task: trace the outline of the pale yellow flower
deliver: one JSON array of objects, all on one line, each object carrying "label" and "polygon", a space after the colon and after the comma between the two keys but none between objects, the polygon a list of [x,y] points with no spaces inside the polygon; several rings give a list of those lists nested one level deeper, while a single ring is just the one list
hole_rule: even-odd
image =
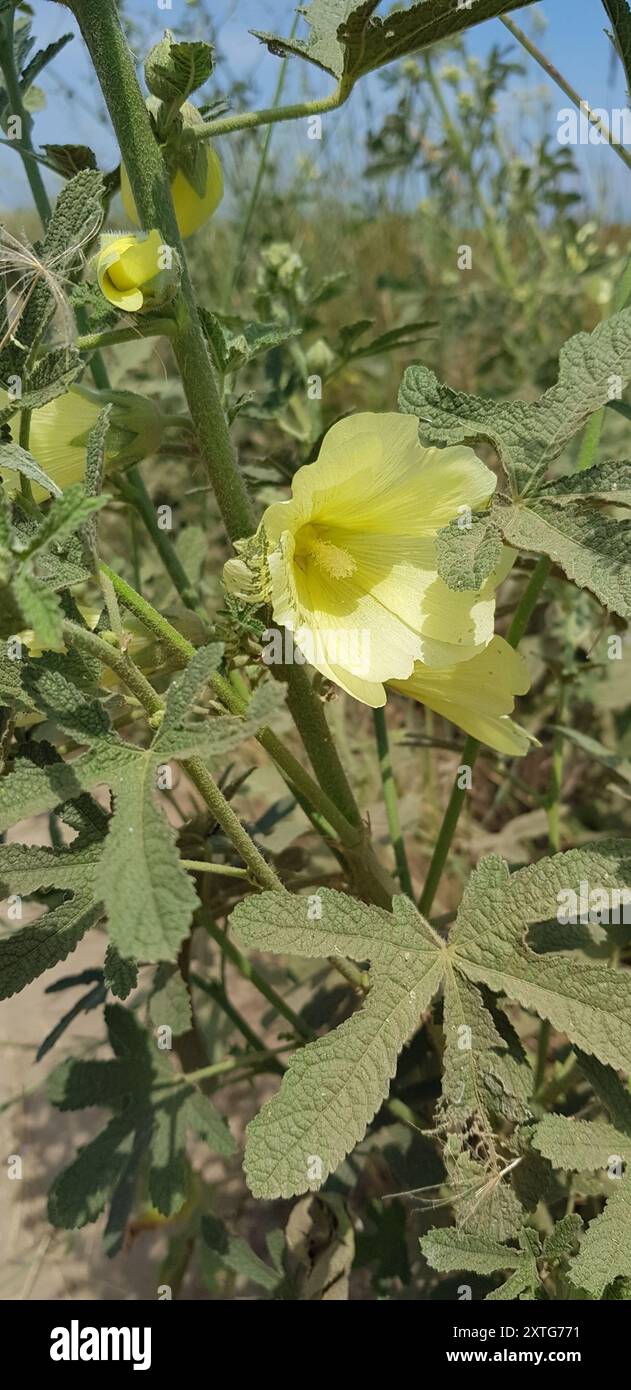
[{"label": "pale yellow flower", "polygon": [[[160,409],[154,402],[133,392],[121,391],[100,392],[84,387],[74,386],[65,394],[32,411],[29,435],[29,452],[47,475],[62,491],[84,479],[88,436],[104,407],[111,403],[110,427],[106,443],[106,467],[126,467],[156,451],[162,439],[164,422]],[[7,469],[4,473],[0,464],[0,475],[8,492],[13,494],[19,486],[18,474]],[[18,413],[9,420],[13,441],[19,442],[20,418]],[[35,501],[47,500],[49,493],[38,484],[32,484]],[[0,409],[10,403],[7,392],[0,389]]]},{"label": "pale yellow flower", "polygon": [[[275,621],[288,627],[314,666],[355,697],[374,707],[385,704],[384,682],[409,678],[417,661],[439,669],[469,659],[492,640],[494,619],[494,590],[501,575],[495,574],[478,593],[454,592],[437,575],[435,533],[468,508],[485,507],[496,486],[495,476],[469,448],[423,449],[418,440],[418,422],[411,416],[395,414],[362,414],[340,421],[328,432],[317,461],[300,469],[293,479],[291,500],[267,507],[255,542],[240,543],[240,559],[228,562],[225,572],[227,586],[253,600],[257,587],[271,600]],[[344,633],[364,634],[362,672],[341,660]],[[246,577],[263,545],[267,554],[259,572]],[[500,573],[504,576],[512,558],[509,553]]]},{"label": "pale yellow flower", "polygon": [[[524,693],[530,684],[524,661],[494,632],[495,590],[512,565],[513,553],[506,549],[496,571],[478,591],[452,591],[437,573],[436,532],[459,517],[465,525],[474,511],[488,506],[497,478],[469,448],[426,449],[419,444],[417,419],[399,414],[362,414],[340,421],[327,434],[317,461],[300,469],[292,481],[292,499],[267,507],[255,538],[237,544],[237,557],[225,566],[226,586],[250,602],[269,601],[277,623],[291,631],[295,646],[313,666],[354,697],[373,708],[386,704],[386,685],[426,704],[500,752],[526,753],[530,739],[509,718],[515,694]],[[275,660],[273,636],[263,660]]]},{"label": "pale yellow flower", "polygon": [[525,755],[536,741],[508,717],[514,708],[514,696],[526,693],[531,685],[526,661],[502,637],[494,636],[490,643],[470,660],[444,669],[435,669],[418,662],[408,680],[387,682],[390,688],[420,702],[460,727],[467,733],[501,753],[513,756]]}]

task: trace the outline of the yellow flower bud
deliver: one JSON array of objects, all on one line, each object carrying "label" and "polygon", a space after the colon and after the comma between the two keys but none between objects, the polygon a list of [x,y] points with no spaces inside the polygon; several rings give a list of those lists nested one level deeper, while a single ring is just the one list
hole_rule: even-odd
[{"label": "yellow flower bud", "polygon": [[[211,217],[222,200],[224,189],[222,167],[216,150],[208,143],[204,149],[206,160],[206,177],[205,190],[201,195],[193,186],[182,167],[176,167],[171,177],[171,192],[180,233],[183,238],[189,237]],[[121,165],[121,195],[126,214],[135,226],[140,226],[136,205],[125,166]],[[185,129],[203,125],[203,120],[193,103],[186,102],[180,111]]]},{"label": "yellow flower bud", "polygon": [[174,295],[179,279],[179,272],[174,251],[165,244],[159,231],[155,229],[147,233],[104,236],[100,252],[96,256],[96,268],[99,285],[105,298],[119,310],[130,313],[138,313],[144,308],[152,308],[164,303]]},{"label": "yellow flower bud", "polygon": [[[47,475],[63,491],[84,478],[88,437],[105,405],[112,404],[109,430],[106,443],[106,471],[130,465],[155,452],[160,444],[164,427],[164,417],[156,403],[132,392],[124,391],[97,391],[75,385],[64,395],[31,412],[29,452]],[[7,491],[12,494],[19,487],[18,474],[8,470],[2,477]],[[19,416],[15,415],[9,422],[13,440],[19,443]],[[35,501],[46,500],[50,494],[42,487],[32,484]],[[8,394],[0,389],[0,409],[8,403]]]}]

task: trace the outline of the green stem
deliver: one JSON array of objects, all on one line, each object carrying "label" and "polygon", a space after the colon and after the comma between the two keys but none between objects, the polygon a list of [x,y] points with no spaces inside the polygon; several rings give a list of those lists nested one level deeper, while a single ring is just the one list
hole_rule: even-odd
[{"label": "green stem", "polygon": [[274,891],[283,891],[283,884],[273,868],[267,862],[259,851],[202,761],[198,757],[182,761],[182,766],[188,776],[200,792],[207,807],[212,811],[221,827],[246,865],[254,881],[262,888]]},{"label": "green stem", "polygon": [[[552,757],[546,810],[548,825],[548,848],[550,854],[558,854],[561,849],[561,802],[565,745],[563,735],[556,731],[553,740]],[[533,1088],[533,1094],[538,1097],[544,1085],[551,1034],[551,1023],[545,1019],[540,1022],[535,1065]],[[564,723],[567,699],[567,689],[561,673],[555,723],[559,725]],[[572,646],[567,633],[568,620],[566,620],[566,657],[571,656]]]},{"label": "green stem", "polygon": [[81,648],[111,669],[130,690],[150,716],[163,710],[164,702],[129,656],[118,647],[110,644],[89,629],[82,627],[77,623],[66,619],[63,624],[64,639],[70,644]]},{"label": "green stem", "polygon": [[100,571],[108,578],[124,606],[146,626],[166,647],[182,666],[186,665],[195,652],[195,647],[124,579],[115,573],[105,562],[100,562]]},{"label": "green stem", "polygon": [[250,534],[254,528],[254,519],[244,480],[239,472],[198,312],[171,196],[168,175],[136,75],[134,62],[120,23],[115,0],[64,0],[76,17],[94,65],[132,187],[141,225],[145,230],[158,229],[167,244],[176,250],[181,266],[181,289],[174,303],[176,326],[172,341],[188,404],[198,437],[201,456],[207,469],[227,530],[232,540]]},{"label": "green stem", "polygon": [[9,114],[20,117],[22,137],[20,153],[24,169],[43,228],[45,229],[51,214],[51,206],[38,163],[34,156],[32,137],[33,120],[23,103],[15,62],[14,45],[14,10],[12,9],[0,21],[0,66],[2,70],[8,103]]},{"label": "green stem", "polygon": [[206,873],[224,877],[230,877],[245,880],[249,880],[248,870],[227,864],[204,861],[181,859],[182,866],[188,870],[199,873]]},{"label": "green stem", "polygon": [[306,102],[290,104],[282,108],[274,106],[253,112],[245,112],[219,118],[208,122],[194,132],[195,138],[200,140],[213,139],[218,136],[229,134],[242,130],[250,130],[258,127],[322,114],[340,107],[350,95],[351,87],[341,83],[330,96]]},{"label": "green stem", "polygon": [[227,935],[211,919],[205,918],[204,925],[209,934],[221,949],[222,953],[235,967],[243,977],[249,981],[268,1002],[280,1016],[286,1020],[301,1038],[311,1041],[315,1034],[300,1018],[251,961],[239,951]]},{"label": "green stem", "polygon": [[[203,331],[198,317],[193,290],[175,216],[167,173],[136,76],[134,63],[118,18],[115,0],[63,0],[75,14],[91,56],[113,124],[130,181],[142,226],[147,230],[157,227],[167,243],[177,249],[182,269],[181,291],[175,303],[177,329],[172,341],[191,415],[196,428],[199,445],[229,535],[232,540],[253,533],[254,519],[245,484],[239,472]],[[321,786],[348,817],[360,825],[361,819],[318,700],[304,671],[294,666],[289,679],[288,701]],[[315,103],[318,110],[328,109],[343,99],[340,93],[322,103]]]},{"label": "green stem", "polygon": [[304,667],[298,664],[280,667],[279,674],[281,679],[287,681],[287,702],[317,777],[326,793],[337,805],[347,820],[357,826],[361,826],[361,815],[348,779],[338,755],[326,717],[323,704],[313,689],[312,682]]},{"label": "green stem", "polygon": [[[252,1048],[259,1052],[265,1052],[265,1043],[251,1027],[229,998],[222,984],[216,980],[206,980],[199,974],[191,971],[189,975],[189,983],[197,988],[210,997],[227,1016]],[[278,1070],[282,1072],[283,1068],[279,1065]]]},{"label": "green stem", "polygon": [[121,327],[83,335],[78,337],[76,344],[79,351],[95,351],[109,346],[131,342],[145,338],[164,336],[171,337],[175,330],[175,323],[173,319],[168,318],[150,319],[145,325],[136,325],[128,327]]},{"label": "green stem", "polygon": [[[30,437],[31,419],[32,412],[28,409],[21,410],[19,421],[19,444],[21,448],[27,452],[29,451]],[[21,494],[27,505],[35,510],[36,506],[33,495],[31,481],[26,475],[21,473],[20,476],[20,486]]]},{"label": "green stem", "polygon": [[[262,856],[202,761],[198,757],[181,761],[184,771],[200,792],[205,803],[242,859],[254,881],[262,888],[278,891],[283,891],[283,885],[273,869]],[[71,621],[63,623],[64,638],[70,643],[81,647],[115,672],[128,687],[151,716],[164,710],[164,702],[126,653],[106,642],[96,634]]]},{"label": "green stem", "polygon": [[393,847],[399,882],[404,893],[414,901],[414,894],[401,827],[397,795],[392,766],[385,711],[382,707],[373,710],[373,716],[384,800],[390,836]]},{"label": "green stem", "polygon": [[546,73],[552,79],[595,129],[599,131],[625,164],[627,168],[631,168],[631,156],[622,144],[614,141],[607,122],[593,110],[536,45],[514,21],[506,16],[499,16],[500,20],[513,36]]},{"label": "green stem", "polygon": [[138,467],[132,467],[127,474],[116,479],[119,492],[136,510],[155,546],[167,572],[176,590],[186,607],[196,612],[204,623],[206,619],[206,614],[180,560],[169,534],[159,526],[156,511]]},{"label": "green stem", "polygon": [[[339,808],[333,797],[323,790],[271,729],[264,727],[258,731],[257,740],[275,762],[289,786],[308,801],[338,835],[359,880],[368,895],[383,906],[389,906],[393,890],[386,874],[367,845],[361,818],[351,820]],[[105,564],[101,563],[101,570],[111,582],[120,600],[165,646],[181,666],[187,664],[195,652],[195,647],[184,637],[142,596]],[[292,710],[297,726],[303,717],[301,675],[307,682],[307,696],[304,706],[304,720],[315,745],[307,747],[314,761],[318,760],[317,737],[325,739],[337,760],[332,738],[320,701],[316,698],[316,709],[313,721],[309,716],[310,684],[302,668],[295,666],[284,669],[289,674],[293,674],[294,705]],[[210,681],[214,692],[232,713],[243,714],[247,705],[226,679],[216,674]],[[344,786],[345,776],[340,763],[340,772],[344,782],[334,783],[338,794]]]},{"label": "green stem", "polygon": [[547,556],[542,556],[537,562],[522,596],[518,604],[508,630],[506,639],[512,647],[517,648],[525,634],[537,604],[540,594],[549,575],[551,568],[551,562]]},{"label": "green stem", "polygon": [[[418,908],[424,916],[429,915],[448,855],[467,791],[467,787],[459,785],[463,774],[459,771],[457,775],[441,825]],[[460,767],[473,769],[478,755],[479,745],[477,740],[468,735],[464,745],[460,760]]]},{"label": "green stem", "polygon": [[262,1061],[276,1058],[279,1054],[292,1050],[293,1046],[290,1042],[276,1048],[261,1050],[257,1048],[253,1052],[225,1058],[220,1062],[208,1065],[191,1072],[185,1072],[176,1077],[169,1085],[180,1085],[184,1083],[197,1082],[238,1069],[244,1066],[259,1066]]},{"label": "green stem", "polygon": [[[443,819],[418,908],[425,916],[429,915],[448,855],[468,787],[459,785],[461,774],[457,774]],[[516,610],[507,635],[507,641],[516,648],[525,632],[551,567],[547,557],[540,557]],[[480,746],[477,740],[469,736],[466,740],[462,752],[460,766],[467,766],[472,769],[475,764]]]}]

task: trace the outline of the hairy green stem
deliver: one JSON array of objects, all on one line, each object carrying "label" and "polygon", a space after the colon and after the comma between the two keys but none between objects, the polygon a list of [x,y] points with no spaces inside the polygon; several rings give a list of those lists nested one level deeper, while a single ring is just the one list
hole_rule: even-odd
[{"label": "hairy green stem", "polygon": [[122,603],[135,616],[161,641],[182,666],[186,665],[195,652],[194,646],[136,590],[125,580],[114,572],[105,562],[100,562],[100,570],[109,579]]},{"label": "hairy green stem", "polygon": [[120,23],[115,0],[64,0],[76,17],[96,71],[134,193],[135,204],[144,230],[158,229],[167,244],[177,251],[181,268],[181,289],[174,304],[176,326],[172,341],[188,403],[198,437],[201,456],[206,466],[227,531],[232,540],[250,533],[255,523],[244,480],[239,472],[203,331],[197,312],[194,295],[172,201],[168,175],[136,75],[133,59]]},{"label": "hairy green stem", "polygon": [[[174,306],[177,326],[172,342],[199,444],[229,536],[234,540],[254,531],[254,518],[244,481],[239,472],[205,339],[197,313],[193,290],[174,212],[167,172],[136,76],[133,60],[119,21],[115,0],[63,0],[75,14],[95,67],[131,183],[141,223],[145,229],[158,228],[168,244],[175,248],[181,261],[182,287]],[[348,818],[360,824],[361,818],[318,699],[304,670],[293,666],[289,677],[288,702],[321,786]],[[373,859],[372,872],[376,883],[379,877],[375,859],[366,846],[366,859]],[[339,102],[332,97],[316,106],[322,111]]]},{"label": "hairy green stem", "polygon": [[385,708],[373,709],[373,717],[384,801],[390,837],[393,848],[399,881],[403,892],[413,900],[414,894],[401,827],[397,794],[392,765],[386,719]]},{"label": "hairy green stem", "polygon": [[150,716],[156,714],[164,709],[164,702],[129,656],[117,646],[111,644],[90,630],[69,619],[63,622],[63,638],[71,645],[78,646],[112,670],[129,689]]},{"label": "hairy green stem", "polygon": [[[242,859],[253,879],[260,887],[277,891],[283,891],[283,885],[274,870],[260,853],[201,759],[195,757],[181,761],[181,765],[189,778],[198,789],[205,803]],[[164,702],[129,656],[94,633],[71,621],[63,623],[64,638],[70,643],[80,646],[115,672],[137,698],[149,715],[161,713],[164,708]]]},{"label": "hairy green stem", "polygon": [[175,321],[170,318],[151,319],[145,324],[140,323],[127,327],[120,327],[83,335],[78,337],[76,344],[79,351],[93,351],[110,346],[136,341],[142,339],[162,336],[171,337],[175,330]]},{"label": "hairy green stem", "polygon": [[[28,409],[24,409],[20,412],[19,423],[19,446],[28,453],[29,450],[31,422],[32,411]],[[36,511],[37,507],[34,500],[31,481],[25,474],[20,473],[20,488],[22,497],[25,499],[26,503]]]},{"label": "hairy green stem", "polygon": [[[425,915],[429,915],[448,855],[467,791],[467,785],[460,785],[462,774],[458,771],[440,829],[419,904],[420,911]],[[517,647],[525,632],[551,568],[548,557],[540,557],[516,610],[507,634],[507,640],[512,647]],[[469,736],[465,742],[461,756],[460,767],[474,768],[480,746],[477,740]]]},{"label": "hairy green stem", "polygon": [[183,760],[181,765],[202,796],[207,807],[212,811],[221,827],[246,865],[256,883],[266,890],[283,891],[283,884],[279,877],[260,852],[202,761],[198,758]]},{"label": "hairy green stem", "polygon": [[274,106],[253,112],[245,112],[218,118],[208,122],[194,131],[195,138],[199,140],[211,139],[243,130],[250,130],[258,127],[322,114],[340,107],[350,96],[351,86],[340,84],[330,96],[306,102],[291,104],[281,108]]},{"label": "hairy green stem", "polygon": [[184,568],[169,534],[159,526],[156,511],[138,467],[133,467],[125,474],[116,479],[117,487],[120,494],[138,513],[153,543],[176,590],[186,607],[196,612],[204,623],[206,619],[206,613]]}]

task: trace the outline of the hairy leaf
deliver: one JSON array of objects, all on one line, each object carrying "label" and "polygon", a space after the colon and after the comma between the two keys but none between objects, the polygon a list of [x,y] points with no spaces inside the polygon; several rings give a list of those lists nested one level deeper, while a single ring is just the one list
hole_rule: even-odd
[{"label": "hairy leaf", "polygon": [[485,1135],[487,1146],[493,1149],[491,1118],[496,1117],[523,1122],[529,1117],[528,1100],[532,1087],[532,1071],[517,1037],[504,1017],[501,1021],[503,1036],[489,1008],[485,1006],[479,990],[457,972],[449,971],[445,980],[443,1029],[445,1036],[442,1088],[442,1113],[447,1130],[465,1135],[471,1127]]},{"label": "hairy leaf", "polygon": [[57,485],[40,467],[30,453],[15,443],[1,443],[0,448],[0,475],[4,470],[16,472],[44,488],[53,496],[61,496],[61,491]]},{"label": "hairy leaf", "polygon": [[436,540],[437,567],[440,575],[451,590],[479,590],[498,564],[502,554],[502,538],[494,521],[489,514],[473,514],[469,526],[463,526],[456,520],[438,532]]},{"label": "hairy leaf", "polygon": [[111,788],[115,803],[94,869],[93,890],[95,902],[103,902],[113,943],[124,958],[175,961],[181,942],[190,927],[197,900],[192,880],[181,864],[172,829],[157,806],[158,772],[165,758],[186,757],[190,752],[223,753],[257,730],[281,704],[284,690],[273,681],[264,682],[254,694],[245,718],[216,715],[194,724],[186,715],[198,692],[206,685],[221,656],[220,646],[201,649],[170,688],[163,721],[149,749],[123,742],[108,731],[108,722],[100,703],[85,695],[77,683],[77,656],[73,653],[37,660],[29,669],[27,688],[50,719],[91,749],[72,761],[39,767],[20,759],[10,777],[0,779],[0,824],[4,829],[27,817],[51,810],[102,783]]},{"label": "hairy leaf", "polygon": [[624,972],[554,954],[537,955],[526,942],[527,929],[556,918],[569,892],[579,895],[581,880],[608,892],[626,888],[631,867],[631,842],[613,839],[550,857],[511,875],[504,861],[494,856],[483,860],[470,878],[449,943],[453,964],[473,981],[480,982],[549,1020],[556,1029],[567,1034],[582,1050],[615,1067],[631,1070],[631,993]]},{"label": "hairy leaf", "polygon": [[[556,1167],[575,1172],[603,1170],[606,1174],[611,1157],[618,1156],[624,1159],[631,1156],[631,1137],[625,1135],[605,1121],[586,1121],[550,1113],[537,1125],[534,1138],[535,1147]],[[611,1179],[612,1186],[621,1179]]]},{"label": "hairy leaf", "polygon": [[177,42],[171,31],[167,30],[162,38],[149,52],[144,65],[147,87],[152,94],[166,103],[177,102],[179,106],[198,88],[206,82],[212,73],[214,64],[214,51],[212,45],[202,41],[188,42]]},{"label": "hairy leaf", "polygon": [[244,1239],[230,1234],[224,1222],[215,1217],[205,1216],[201,1220],[200,1231],[201,1242],[200,1251],[202,1267],[207,1277],[215,1274],[218,1269],[226,1269],[236,1275],[246,1279],[269,1292],[273,1292],[279,1285],[281,1275],[261,1259]]},{"label": "hairy leaf", "polygon": [[422,0],[409,8],[398,10],[383,18],[373,16],[380,0],[320,0],[312,0],[303,11],[311,29],[308,40],[286,40],[271,34],[253,31],[276,54],[294,54],[306,59],[339,79],[344,76],[350,84],[363,75],[407,54],[414,53],[456,35],[474,24],[527,4],[533,0],[477,0],[471,8],[454,4],[452,0]]},{"label": "hairy leaf", "polygon": [[28,382],[19,401],[14,401],[0,410],[0,425],[7,421],[19,410],[33,410],[38,409],[57,397],[66,393],[69,387],[84,369],[84,362],[75,349],[55,348],[46,352],[29,375]]},{"label": "hairy leaf", "polygon": [[399,397],[399,410],[419,416],[421,436],[430,444],[439,445],[489,443],[495,448],[511,482],[513,495],[520,496],[543,476],[549,465],[583,427],[591,415],[609,401],[612,375],[626,383],[631,379],[631,310],[627,309],[601,322],[591,334],[581,333],[569,339],[560,351],[558,382],[535,402],[495,400],[470,396],[441,384],[433,372],[420,364],[409,367],[404,374]]},{"label": "hairy leaf", "polygon": [[586,498],[626,506],[631,506],[631,461],[606,461],[557,479],[546,484],[540,495],[545,498],[552,498],[556,500]]},{"label": "hairy leaf", "polygon": [[546,492],[509,507],[498,505],[493,513],[507,542],[518,549],[546,555],[561,567],[567,577],[579,587],[591,590],[604,606],[623,617],[631,616],[631,577],[628,561],[628,553],[631,540],[631,520],[621,520],[611,517],[585,500],[551,500]]},{"label": "hairy leaf", "polygon": [[555,1262],[568,1259],[574,1254],[583,1232],[583,1223],[579,1214],[573,1213],[561,1218],[544,1241],[543,1254],[546,1260]]},{"label": "hairy leaf", "polygon": [[88,929],[96,923],[101,912],[93,905],[91,894],[77,891],[71,899],[52,909],[39,921],[32,925],[22,927],[0,938],[0,999],[6,999],[19,992],[42,973],[66,958],[74,950]]},{"label": "hairy leaf", "polygon": [[166,1025],[171,1029],[174,1036],[178,1036],[186,1032],[192,1025],[191,1002],[185,982],[178,968],[162,964],[155,973],[149,1007],[150,1018],[156,1028]]},{"label": "hairy leaf", "polygon": [[435,1228],[427,1233],[420,1241],[422,1252],[432,1268],[444,1272],[466,1270],[482,1275],[489,1275],[500,1270],[517,1268],[523,1260],[523,1253],[484,1236],[470,1234],[451,1228]]},{"label": "hairy leaf", "polygon": [[[603,1121],[586,1122],[559,1115],[547,1115],[537,1127],[534,1141],[537,1147],[557,1167],[572,1171],[594,1171],[602,1169],[609,1196],[604,1211],[590,1223],[582,1239],[578,1256],[571,1264],[569,1274],[573,1284],[599,1299],[607,1286],[620,1276],[631,1276],[631,1173],[628,1166],[631,1159],[631,1137]],[[625,1171],[623,1177],[611,1175],[619,1173],[617,1159],[625,1160]]]},{"label": "hairy leaf", "polygon": [[300,334],[302,330],[299,326],[243,320],[235,316],[220,315],[201,308],[200,315],[203,327],[215,365],[222,374],[238,372],[250,361]]},{"label": "hairy leaf", "polygon": [[119,999],[124,1000],[138,984],[138,964],[133,960],[123,958],[114,945],[109,943],[106,953],[104,967],[104,980],[113,995]]},{"label": "hairy leaf", "polygon": [[590,1223],[581,1243],[580,1252],[570,1267],[570,1279],[577,1288],[583,1288],[596,1299],[602,1298],[605,1288],[617,1278],[631,1276],[631,1180],[628,1176],[615,1184],[615,1189],[610,1197],[602,1214]]},{"label": "hairy leaf", "polygon": [[321,917],[309,912],[309,899],[269,892],[239,904],[231,918],[243,942],[258,949],[317,956],[340,954],[359,960],[370,959],[372,987],[361,1009],[333,1032],[293,1054],[280,1091],[249,1125],[245,1164],[248,1181],[255,1196],[289,1196],[318,1187],[360,1138],[385,1096],[400,1051],[436,992],[443,973],[444,949],[440,941],[406,899],[397,899],[395,917],[325,888],[319,893]]}]

